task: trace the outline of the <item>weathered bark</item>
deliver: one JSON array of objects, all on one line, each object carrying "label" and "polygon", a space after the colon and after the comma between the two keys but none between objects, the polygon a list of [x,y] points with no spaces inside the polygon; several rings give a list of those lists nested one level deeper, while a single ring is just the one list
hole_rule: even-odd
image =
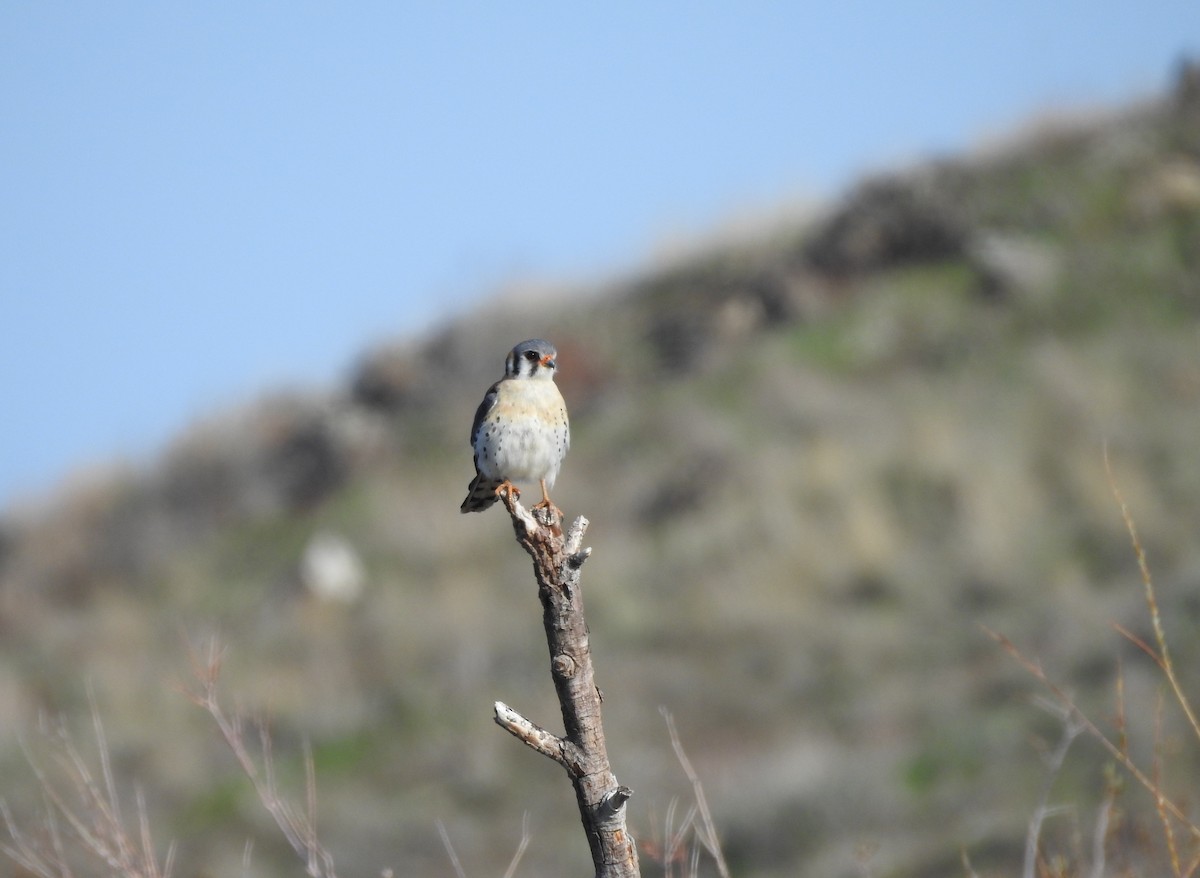
[{"label": "weathered bark", "polygon": [[527,511],[510,492],[503,492],[502,499],[511,516],[518,542],[532,557],[550,655],[552,676],[561,708],[565,732],[561,737],[543,729],[500,701],[495,703],[495,721],[525,744],[562,765],[573,783],[597,878],[629,878],[640,875],[635,844],[626,829],[625,805],[633,790],[619,785],[610,768],[601,720],[601,693],[595,684],[579,574],[591,550],[580,546],[588,520],[579,516],[564,537],[561,527],[561,513],[544,508]]}]

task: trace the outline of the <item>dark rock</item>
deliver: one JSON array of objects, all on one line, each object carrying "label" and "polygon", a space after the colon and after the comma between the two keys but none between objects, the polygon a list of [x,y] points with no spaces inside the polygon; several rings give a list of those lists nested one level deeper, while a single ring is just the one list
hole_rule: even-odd
[{"label": "dark rock", "polygon": [[853,192],[844,204],[811,238],[804,252],[807,263],[815,269],[838,274],[876,270],[903,264],[937,261],[962,256],[969,239],[968,224],[952,201],[940,193],[929,176],[907,178],[891,177],[869,181]]}]

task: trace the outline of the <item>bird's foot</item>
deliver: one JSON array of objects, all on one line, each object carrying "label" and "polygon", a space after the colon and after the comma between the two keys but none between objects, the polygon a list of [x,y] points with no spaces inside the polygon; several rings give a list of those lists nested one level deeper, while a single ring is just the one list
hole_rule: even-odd
[{"label": "bird's foot", "polygon": [[521,492],[511,481],[505,480],[496,488],[495,493],[499,499],[504,500],[509,497],[513,500],[519,500]]},{"label": "bird's foot", "polygon": [[530,507],[532,511],[540,510],[547,510],[551,517],[557,520],[561,521],[563,517],[563,511],[552,503],[548,497]]},{"label": "bird's foot", "polygon": [[543,499],[532,507],[534,510],[545,509],[559,520],[563,519],[563,514],[561,510],[551,502],[548,492],[546,479],[541,479],[540,486]]}]

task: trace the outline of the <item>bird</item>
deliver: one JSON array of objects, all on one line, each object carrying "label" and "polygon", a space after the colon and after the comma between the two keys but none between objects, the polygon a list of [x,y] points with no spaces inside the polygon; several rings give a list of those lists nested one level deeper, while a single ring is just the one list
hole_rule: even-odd
[{"label": "bird", "polygon": [[535,481],[541,484],[542,499],[534,508],[546,508],[561,516],[561,512],[551,502],[548,491],[553,486],[570,444],[569,422],[564,400],[554,381],[557,365],[557,351],[554,345],[544,339],[531,339],[518,343],[506,356],[504,377],[490,387],[476,411],[470,437],[476,472],[460,509],[462,513],[484,511],[495,503],[504,488],[520,496],[512,481]]}]

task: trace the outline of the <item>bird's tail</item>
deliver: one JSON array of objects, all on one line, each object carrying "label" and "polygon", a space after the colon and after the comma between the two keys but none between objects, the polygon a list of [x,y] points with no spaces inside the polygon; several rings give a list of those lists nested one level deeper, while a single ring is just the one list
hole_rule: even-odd
[{"label": "bird's tail", "polygon": [[497,498],[496,491],[503,482],[499,480],[486,479],[482,474],[477,474],[470,484],[467,495],[459,510],[463,513],[484,511],[496,502]]}]

